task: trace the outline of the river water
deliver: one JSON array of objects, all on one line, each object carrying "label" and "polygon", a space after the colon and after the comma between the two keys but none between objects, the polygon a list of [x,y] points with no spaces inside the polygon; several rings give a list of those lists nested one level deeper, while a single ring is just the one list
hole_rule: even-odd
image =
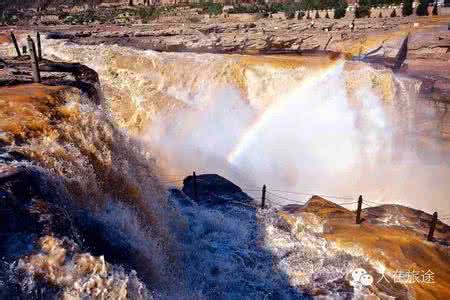
[{"label": "river water", "polygon": [[341,198],[355,199],[361,194],[367,200],[380,203],[393,203],[406,205],[429,212],[450,210],[450,204],[447,200],[450,193],[450,118],[444,106],[416,97],[420,84],[412,79],[398,78],[389,70],[372,67],[363,63],[325,57],[253,56],[178,53],[160,53],[115,46],[81,46],[59,41],[46,41],[48,52],[53,58],[84,63],[99,73],[104,94],[104,106],[118,125],[132,135],[146,142],[158,164],[168,176],[206,172],[224,175],[242,186],[258,190],[264,183],[283,197],[276,198],[281,203],[289,202],[286,198],[302,202],[314,194],[336,196],[336,201]]}]

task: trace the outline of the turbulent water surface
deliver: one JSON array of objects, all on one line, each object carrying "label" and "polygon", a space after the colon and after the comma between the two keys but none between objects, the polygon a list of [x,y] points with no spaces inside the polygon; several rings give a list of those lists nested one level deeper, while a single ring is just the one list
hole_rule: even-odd
[{"label": "turbulent water surface", "polygon": [[223,174],[244,186],[258,188],[264,184],[278,190],[299,192],[295,200],[305,200],[312,193],[354,198],[360,194],[375,202],[404,204],[430,212],[450,209],[447,199],[450,189],[447,183],[450,176],[450,120],[445,108],[438,104],[416,99],[419,83],[411,79],[397,78],[388,70],[376,69],[365,64],[320,57],[255,57],[232,55],[202,55],[183,53],[159,53],[114,46],[79,46],[59,41],[47,41],[49,53],[52,57],[69,61],[80,61],[99,72],[104,93],[105,106],[115,122],[137,138],[148,142],[148,148],[157,158],[157,163],[168,175],[210,172]]},{"label": "turbulent water surface", "polygon": [[[346,284],[347,271],[360,267],[383,270],[384,266],[363,256],[360,249],[342,249],[324,238],[324,224],[315,214],[306,214],[289,224],[274,209],[262,210],[248,204],[230,202],[229,195],[222,195],[221,205],[196,203],[175,188],[166,194],[167,188],[180,185],[183,178],[194,170],[198,173],[217,173],[235,182],[251,195],[259,198],[260,186],[268,185],[268,204],[302,201],[314,194],[336,196],[335,201],[353,201],[360,193],[369,201],[404,204],[427,211],[448,210],[450,167],[450,119],[444,107],[416,98],[419,84],[416,80],[396,77],[391,71],[333,57],[254,56],[177,53],[159,53],[114,46],[80,46],[65,41],[45,40],[46,55],[55,60],[78,61],[98,71],[103,101],[98,106],[72,88],[37,85],[9,87],[1,90],[1,143],[0,167],[27,167],[28,173],[16,184],[7,185],[0,190],[2,199],[20,194],[24,181],[38,187],[22,197],[20,212],[30,221],[23,226],[12,217],[7,231],[0,233],[5,236],[0,267],[0,297],[18,294],[82,298],[92,294],[102,298],[224,299],[299,299],[318,294],[332,299],[358,297],[359,291]],[[18,212],[10,207],[11,201],[2,201],[0,211]]]}]

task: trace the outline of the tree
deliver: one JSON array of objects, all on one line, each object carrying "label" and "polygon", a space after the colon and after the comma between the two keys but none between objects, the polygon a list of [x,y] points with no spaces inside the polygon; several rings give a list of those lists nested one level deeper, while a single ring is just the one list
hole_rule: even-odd
[{"label": "tree", "polygon": [[37,7],[38,11],[42,11],[47,9],[50,6],[51,2],[50,0],[39,0],[38,2],[37,0],[38,5]]},{"label": "tree", "polygon": [[337,0],[334,5],[334,11],[335,9],[334,15],[334,19],[339,19],[345,16],[346,13],[347,3],[345,0]]},{"label": "tree", "polygon": [[413,11],[413,0],[404,0],[402,10],[402,15],[405,17],[411,15],[412,15]]},{"label": "tree", "polygon": [[291,4],[286,4],[284,7],[284,13],[286,18],[289,19],[293,19],[295,16],[296,9],[295,5]]},{"label": "tree", "polygon": [[223,5],[219,3],[208,2],[207,5],[206,10],[208,14],[208,15],[212,16],[213,15],[220,15],[223,11]]},{"label": "tree", "polygon": [[434,7],[433,5],[432,15],[438,15],[437,3],[435,1]]},{"label": "tree", "polygon": [[327,10],[325,17],[327,19],[331,18],[330,17],[328,12]]},{"label": "tree", "polygon": [[319,5],[318,1],[316,0],[303,0],[303,1],[299,3],[301,3],[302,9],[309,10],[317,9]]},{"label": "tree", "polygon": [[397,17],[397,14],[395,8],[390,15],[390,17]]},{"label": "tree", "polygon": [[416,14],[419,16],[427,16],[428,14],[427,8],[428,6],[429,0],[420,0],[420,2],[418,6],[417,5]]},{"label": "tree", "polygon": [[360,18],[369,17],[370,15],[370,0],[360,0],[359,3],[359,4],[355,10],[355,16],[356,18]]},{"label": "tree", "polygon": [[316,10],[315,17],[317,19],[321,18],[320,17],[320,15],[318,11],[319,10]]}]

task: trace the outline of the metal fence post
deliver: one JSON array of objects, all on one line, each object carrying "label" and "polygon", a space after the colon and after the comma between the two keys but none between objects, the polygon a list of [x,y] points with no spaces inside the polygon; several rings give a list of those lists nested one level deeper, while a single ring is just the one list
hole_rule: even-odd
[{"label": "metal fence post", "polygon": [[195,172],[193,172],[193,188],[194,200],[196,200],[197,202],[198,198],[197,181],[197,177]]},{"label": "metal fence post", "polygon": [[261,204],[261,208],[263,209],[265,208],[266,192],[266,185],[263,185],[262,190]]},{"label": "metal fence post", "polygon": [[40,62],[42,59],[42,52],[41,41],[41,37],[39,32],[37,32],[37,55]]},{"label": "metal fence post", "polygon": [[20,50],[18,45],[17,40],[13,32],[10,32],[10,35],[16,50],[17,56],[20,57],[21,55]]},{"label": "metal fence post", "polygon": [[438,214],[439,213],[435,212],[433,214],[432,220],[430,224],[430,228],[427,239],[428,241],[432,241],[433,239],[434,233],[436,226],[438,218]]},{"label": "metal fence post", "polygon": [[362,220],[361,219],[361,213],[363,198],[362,200],[362,195],[360,195],[358,199],[358,205],[356,219],[356,224],[361,224]]},{"label": "metal fence post", "polygon": [[36,48],[34,43],[30,36],[28,36],[27,40],[30,53],[32,67],[33,79],[34,82],[41,82],[40,72],[39,67],[38,61],[36,53]]}]

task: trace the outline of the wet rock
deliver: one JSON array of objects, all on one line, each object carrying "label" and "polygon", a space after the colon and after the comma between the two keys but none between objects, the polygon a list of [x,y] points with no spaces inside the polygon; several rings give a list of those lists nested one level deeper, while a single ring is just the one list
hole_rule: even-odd
[{"label": "wet rock", "polygon": [[76,34],[72,33],[62,32],[48,32],[46,38],[49,39],[70,39],[76,37]]},{"label": "wet rock", "polygon": [[193,176],[189,176],[184,179],[182,191],[191,198],[198,202],[216,204],[221,204],[231,202],[241,202],[248,203],[253,200],[248,195],[243,192],[241,188],[230,181],[216,174],[205,174],[196,176],[197,198],[194,194]]},{"label": "wet rock", "polygon": [[[439,222],[435,233],[436,239],[433,243],[426,242],[426,234],[432,215],[413,209],[398,205],[385,205],[363,209],[363,224],[355,225],[355,213],[320,197],[315,196],[303,206],[296,206],[286,207],[276,213],[290,224],[291,233],[306,246],[317,237],[323,238],[334,245],[333,250],[343,250],[342,259],[334,260],[340,264],[344,262],[346,255],[364,257],[364,261],[352,266],[349,270],[359,267],[364,269],[375,278],[374,284],[370,287],[370,292],[383,299],[387,295],[400,299],[408,299],[417,295],[424,299],[436,295],[445,298],[449,296],[447,287],[450,280],[448,273],[448,226]],[[394,281],[395,270],[410,270],[412,267],[421,274],[431,269],[436,278],[440,278],[433,284],[421,284],[415,282],[407,285],[402,282]],[[334,280],[327,280],[319,286],[319,290],[307,290],[314,295],[318,295],[327,288],[332,289],[328,284],[336,284],[340,279]],[[321,273],[314,269],[314,284],[330,275],[334,275],[336,271]],[[302,283],[302,271],[294,273],[294,279]],[[317,218],[325,222],[325,231],[318,230],[320,223]],[[380,268],[385,270],[386,280],[380,280],[382,275],[378,273]],[[366,295],[360,294],[361,299],[372,299],[373,295]],[[334,262],[330,261],[323,264],[328,267]],[[311,255],[302,257],[303,261],[309,259]],[[289,257],[293,257],[296,252],[292,252]],[[314,250],[321,247],[314,246]],[[329,250],[326,256],[331,255]]]},{"label": "wet rock", "polygon": [[0,235],[4,242],[0,248],[0,257],[13,259],[18,255],[25,254],[33,249],[36,236],[47,233],[75,238],[70,222],[61,207],[63,203],[58,194],[59,188],[55,185],[50,183],[44,174],[32,169],[24,168],[11,168],[7,169],[3,168],[3,172],[0,171]]}]

